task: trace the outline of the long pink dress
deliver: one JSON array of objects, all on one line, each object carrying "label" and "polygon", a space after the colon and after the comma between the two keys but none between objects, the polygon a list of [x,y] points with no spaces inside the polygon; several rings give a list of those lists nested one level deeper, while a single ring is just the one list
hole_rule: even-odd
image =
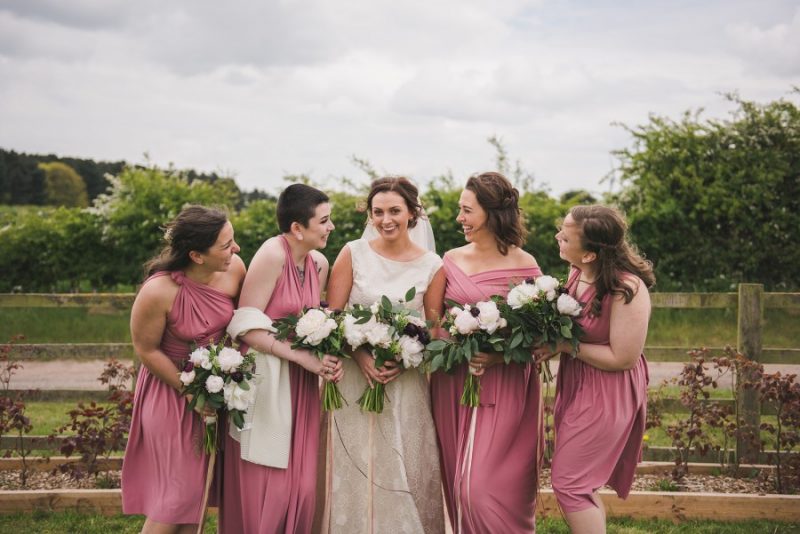
[{"label": "long pink dress", "polygon": [[[311,532],[316,502],[316,485],[320,424],[320,397],[318,377],[300,366],[290,362],[290,380],[292,407],[292,441],[288,467],[284,469],[263,466],[240,459],[240,444],[228,435],[225,442],[223,488],[219,522],[220,532],[232,534],[299,533]],[[280,236],[286,255],[283,270],[265,310],[269,318],[276,319],[301,312],[304,306],[315,307],[320,305],[320,289],[316,266],[310,254],[305,258],[305,283],[301,284],[287,240]]]},{"label": "long pink dress", "polygon": [[[122,494],[123,512],[127,514],[143,514],[155,521],[171,524],[190,524],[199,522],[208,459],[199,449],[203,428],[199,416],[188,408],[188,403],[175,389],[161,381],[142,366],[139,372],[135,391],[132,421],[122,471]],[[192,281],[181,271],[156,273],[145,282],[159,276],[169,275],[180,286],[170,312],[160,348],[176,365],[176,373],[195,345],[202,346],[212,341],[218,342],[225,333],[225,329],[233,314],[234,302],[230,296],[214,288]]]},{"label": "long pink dress", "polygon": [[[539,468],[543,449],[541,386],[539,375],[531,364],[496,365],[488,369],[481,378],[480,406],[472,409],[459,404],[467,371],[466,363],[451,374],[437,372],[431,376],[431,388],[433,412],[439,443],[446,503],[454,534],[497,532],[510,533],[535,532],[534,512]],[[446,275],[445,298],[464,304],[488,299],[492,295],[507,295],[510,281],[520,282],[526,278],[542,275],[539,268],[493,270],[467,275],[446,255],[443,263]]]},{"label": "long pink dress", "polygon": [[[628,496],[636,467],[641,458],[642,440],[645,428],[647,398],[648,370],[644,354],[640,357],[635,367],[629,370],[609,372],[598,369],[578,359],[562,354],[559,366],[554,412],[555,434],[555,449],[552,464],[552,485],[560,506],[565,513],[577,512],[595,506],[592,493],[606,484],[612,487],[622,499]],[[609,345],[612,295],[608,293],[602,300],[600,317],[586,314],[595,293],[593,287],[584,292],[579,300],[584,306],[584,312],[578,320],[584,331],[581,342]],[[568,287],[574,296],[580,271],[576,269],[569,278]]]}]

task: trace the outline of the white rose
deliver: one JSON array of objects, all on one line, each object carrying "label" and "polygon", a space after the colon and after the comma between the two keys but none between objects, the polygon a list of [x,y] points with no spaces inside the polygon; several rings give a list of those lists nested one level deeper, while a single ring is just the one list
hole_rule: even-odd
[{"label": "white rose", "polygon": [[370,310],[373,315],[378,313],[380,305],[379,302],[375,301],[370,307]]},{"label": "white rose", "polygon": [[[454,306],[449,310],[449,314],[454,317],[457,317],[463,311],[459,308]],[[465,309],[469,310],[469,305],[467,305]]]},{"label": "white rose", "polygon": [[210,358],[210,351],[206,348],[202,347],[194,350],[190,355],[189,360],[195,365],[207,370],[211,369],[212,365]]},{"label": "white rose", "polygon": [[479,302],[475,305],[480,312],[477,318],[482,329],[490,333],[492,333],[500,327],[500,313],[495,302],[491,301],[482,301],[484,302]]},{"label": "white rose", "polygon": [[567,294],[563,294],[558,297],[558,299],[556,303],[558,311],[563,315],[578,316],[580,313],[582,308],[579,302],[571,296]]},{"label": "white rose", "polygon": [[465,310],[459,312],[455,317],[454,326],[460,334],[467,335],[479,329],[480,325],[477,318],[473,317],[469,311],[465,309]]},{"label": "white rose", "polygon": [[229,409],[234,409],[242,411],[246,411],[252,401],[253,397],[254,387],[247,390],[242,389],[236,382],[232,381],[230,383],[224,386],[224,397],[226,405]]},{"label": "white rose", "polygon": [[179,378],[182,383],[187,386],[193,382],[195,378],[195,371],[193,370],[189,372],[181,372]]},{"label": "white rose", "polygon": [[317,309],[310,309],[298,320],[295,331],[297,336],[308,344],[316,346],[330,334],[337,326],[336,322],[327,315],[324,311]]},{"label": "white rose", "polygon": [[211,393],[217,393],[223,389],[224,385],[224,380],[221,376],[212,375],[207,378],[205,384],[206,389]]},{"label": "white rose", "polygon": [[513,309],[517,309],[537,299],[538,291],[534,284],[523,283],[512,288],[507,295],[507,302]]},{"label": "white rose", "polygon": [[375,321],[369,328],[365,330],[365,335],[368,343],[373,346],[377,347],[388,348],[390,345],[392,340],[390,332],[389,326],[385,324]]},{"label": "white rose", "polygon": [[559,284],[557,279],[551,276],[544,275],[539,277],[535,280],[535,284],[539,291],[545,294],[548,301],[553,301],[556,297]]},{"label": "white rose", "polygon": [[348,344],[354,349],[360,346],[366,342],[366,337],[364,331],[364,326],[369,323],[361,324],[355,324],[359,320],[351,314],[346,314],[343,320],[343,333]]},{"label": "white rose", "polygon": [[422,361],[423,357],[424,346],[419,341],[412,337],[403,335],[399,338],[400,353],[400,357],[405,368],[411,368],[419,366]]},{"label": "white rose", "polygon": [[225,372],[233,372],[242,364],[243,358],[239,351],[229,347],[223,347],[218,354],[218,360],[221,370]]}]

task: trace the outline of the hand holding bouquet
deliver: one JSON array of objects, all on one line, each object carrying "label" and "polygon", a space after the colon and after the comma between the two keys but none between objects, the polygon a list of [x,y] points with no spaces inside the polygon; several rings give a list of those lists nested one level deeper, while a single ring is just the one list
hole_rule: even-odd
[{"label": "hand holding bouquet", "polygon": [[[191,410],[209,408],[217,413],[225,407],[231,420],[240,430],[244,425],[244,415],[253,397],[252,381],[254,366],[254,357],[252,353],[242,355],[237,349],[225,346],[224,339],[218,344],[212,342],[193,351],[185,363],[179,377],[184,387],[182,394],[192,396],[188,406]],[[217,415],[205,418],[205,428],[203,450],[212,455],[216,449]]]},{"label": "hand holding bouquet", "polygon": [[[357,305],[347,312],[343,321],[345,339],[353,350],[363,346],[369,350],[375,359],[375,368],[381,368],[389,361],[395,361],[405,369],[417,367],[422,363],[425,345],[431,340],[426,322],[403,306],[414,298],[417,290],[413,287],[406,293],[404,301],[395,303],[385,296],[368,308]],[[385,399],[385,385],[379,381],[366,387],[358,402],[363,411],[382,413]]]},{"label": "hand holding bouquet", "polygon": [[[489,300],[463,306],[449,300],[450,307],[445,313],[442,326],[450,335],[450,339],[438,339],[429,343],[427,347],[428,354],[427,359],[428,368],[432,372],[442,369],[446,372],[452,372],[460,363],[469,363],[473,356],[480,352],[503,352],[505,348],[505,336],[500,334],[499,330],[507,327],[507,320],[500,315],[502,297],[493,297]],[[465,381],[464,389],[460,404],[472,407],[478,407],[480,398],[480,379],[470,366],[470,372]]]},{"label": "hand holding bouquet", "polygon": [[[554,350],[560,342],[567,341],[572,344],[573,349],[577,349],[581,329],[575,318],[579,316],[582,310],[580,303],[567,293],[563,284],[553,277],[545,275],[534,279],[527,279],[522,283],[510,289],[503,310],[503,316],[507,319],[510,331],[505,352],[506,362],[528,363],[532,358],[531,350],[537,346],[547,344]],[[543,378],[547,383],[553,379],[548,365],[545,361],[542,367]]]},{"label": "hand holding bouquet", "polygon": [[[281,340],[292,339],[291,348],[308,350],[322,361],[328,355],[338,358],[344,357],[343,348],[343,329],[341,323],[341,314],[333,312],[322,306],[318,308],[309,308],[298,316],[289,316],[272,322],[277,331],[276,337]],[[322,407],[324,411],[331,411],[341,408],[344,400],[335,382],[324,376]]]}]

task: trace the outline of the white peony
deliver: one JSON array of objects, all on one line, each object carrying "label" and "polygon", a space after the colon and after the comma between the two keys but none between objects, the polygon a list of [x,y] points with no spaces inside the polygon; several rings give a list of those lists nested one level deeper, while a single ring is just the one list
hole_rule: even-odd
[{"label": "white peony", "polygon": [[538,300],[538,288],[533,284],[523,283],[512,288],[507,295],[507,302],[513,309],[517,309],[533,301]]},{"label": "white peony", "polygon": [[370,306],[370,310],[373,315],[378,313],[380,305],[380,303],[376,301]]},{"label": "white peony", "polygon": [[206,347],[202,347],[194,350],[190,355],[189,360],[195,365],[207,370],[211,369],[212,365],[210,358],[210,352]]},{"label": "white peony", "polygon": [[425,328],[427,325],[424,319],[421,318],[414,315],[407,315],[406,318],[408,322],[408,323],[416,325],[416,326]]},{"label": "white peony", "polygon": [[389,348],[392,338],[389,325],[375,321],[373,317],[367,324],[369,326],[365,330],[366,339],[369,344],[375,347]]},{"label": "white peony", "polygon": [[481,328],[491,334],[501,327],[501,321],[500,312],[495,302],[491,301],[483,301],[477,303],[475,306],[480,312],[477,318]]},{"label": "white peony", "polygon": [[218,362],[220,367],[223,372],[227,372],[229,373],[234,371],[243,363],[243,357],[238,350],[228,347],[223,347],[218,354]]},{"label": "white peony", "polygon": [[252,387],[248,390],[243,389],[234,381],[232,381],[224,386],[224,398],[228,409],[234,409],[244,411],[246,411],[253,399],[254,391]]},{"label": "white peony", "polygon": [[359,319],[350,314],[344,315],[343,324],[343,332],[346,340],[350,347],[354,349],[357,348],[366,342],[365,327],[369,323],[360,324],[356,324]]},{"label": "white peony", "polygon": [[567,294],[563,294],[558,297],[558,299],[556,303],[558,311],[563,315],[578,316],[580,313],[582,308],[579,302],[571,296]]},{"label": "white peony", "polygon": [[193,370],[189,372],[181,372],[179,378],[182,384],[183,383],[186,387],[194,381],[196,375],[194,370]]},{"label": "white peony", "polygon": [[479,320],[471,315],[470,310],[466,309],[464,310],[460,310],[455,316],[454,325],[456,329],[460,334],[467,335],[472,333],[480,328]]},{"label": "white peony", "polygon": [[213,394],[213,393],[217,393],[223,389],[224,385],[224,380],[221,376],[212,375],[207,378],[205,384],[206,390]]},{"label": "white peony", "polygon": [[556,298],[559,285],[559,283],[557,279],[551,276],[544,275],[539,277],[535,281],[535,285],[538,289],[540,291],[545,294],[547,300],[552,301]]},{"label": "white peony", "polygon": [[324,311],[317,309],[310,309],[298,320],[295,331],[297,336],[305,342],[311,345],[315,346],[322,342],[337,326],[336,321],[329,317]]},{"label": "white peony", "polygon": [[400,358],[402,361],[405,368],[409,368],[418,367],[422,361],[423,357],[424,346],[415,338],[404,335],[399,338],[400,354]]}]

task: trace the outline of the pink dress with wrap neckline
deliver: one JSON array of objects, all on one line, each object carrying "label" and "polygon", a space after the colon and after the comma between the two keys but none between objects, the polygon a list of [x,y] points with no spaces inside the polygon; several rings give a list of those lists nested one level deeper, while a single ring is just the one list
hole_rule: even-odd
[{"label": "pink dress with wrap neckline", "polygon": [[[439,441],[443,483],[448,513],[455,534],[495,532],[512,533],[535,532],[534,512],[543,441],[541,386],[538,373],[531,364],[500,364],[487,369],[481,379],[480,407],[472,409],[459,404],[468,365],[463,364],[452,374],[438,372],[431,375],[431,390],[434,420]],[[446,255],[443,264],[446,276],[445,298],[464,304],[485,300],[494,295],[506,296],[510,281],[517,283],[542,274],[539,268],[496,269],[470,275],[464,272]],[[471,428],[475,437],[470,441]]]},{"label": "pink dress with wrap neckline", "polygon": [[[292,441],[288,467],[284,469],[264,466],[245,461],[240,458],[240,444],[227,434],[225,444],[223,486],[219,520],[219,532],[232,534],[283,533],[311,533],[316,503],[316,484],[320,423],[320,394],[318,376],[289,361],[292,414]],[[300,313],[304,307],[317,307],[320,303],[320,288],[316,265],[310,253],[305,259],[305,283],[301,284],[287,240],[281,235],[285,256],[283,269],[264,312],[273,320]]]},{"label": "pink dress with wrap neckline", "polygon": [[[155,521],[171,524],[190,524],[199,522],[208,457],[200,452],[199,446],[203,428],[199,415],[189,409],[185,398],[142,366],[139,371],[135,391],[132,420],[125,455],[121,479],[123,512],[127,514],[143,514]],[[193,281],[181,271],[165,272],[154,273],[145,284],[154,278],[168,275],[180,286],[168,317],[160,348],[176,364],[176,373],[194,348],[222,338],[233,314],[234,304],[233,298],[219,290]]]},{"label": "pink dress with wrap neckline", "polygon": [[[637,463],[641,460],[642,438],[645,430],[648,375],[647,363],[643,353],[632,369],[621,371],[604,371],[562,353],[559,366],[554,409],[555,447],[552,465],[552,485],[559,504],[565,513],[576,512],[595,506],[592,493],[604,485],[610,485],[622,499],[628,497]],[[613,296],[609,293],[602,299],[600,316],[587,314],[596,289],[592,286],[578,299],[585,308],[578,320],[584,331],[580,342],[605,345],[610,344],[610,319]],[[577,268],[571,274],[567,287],[574,297],[580,272]]]}]

